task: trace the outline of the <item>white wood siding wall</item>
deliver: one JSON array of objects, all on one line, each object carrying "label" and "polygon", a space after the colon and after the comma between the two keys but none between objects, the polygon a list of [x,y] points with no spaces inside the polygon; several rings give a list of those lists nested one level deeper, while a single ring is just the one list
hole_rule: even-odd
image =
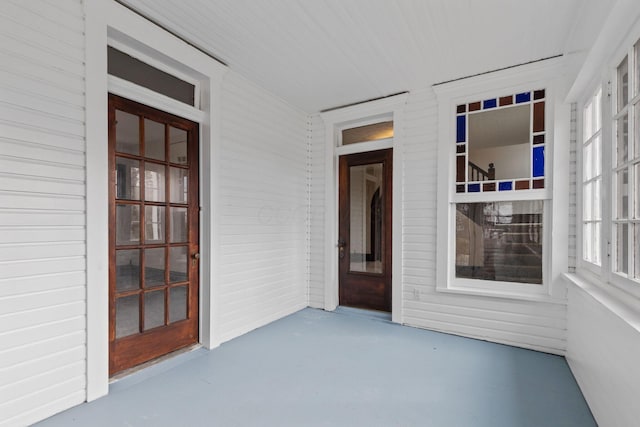
[{"label": "white wood siding wall", "polygon": [[309,121],[310,130],[309,141],[309,151],[310,155],[309,170],[310,189],[309,218],[309,306],[316,308],[324,308],[324,267],[325,211],[324,207],[325,195],[325,170],[325,127],[323,121],[319,115],[312,115]]},{"label": "white wood siding wall", "polygon": [[600,426],[617,427],[637,426],[640,419],[640,407],[637,400],[640,395],[640,365],[637,360],[640,353],[640,316],[637,312],[611,300],[606,292],[588,284],[588,292],[572,283],[569,288],[567,360],[596,420]]},{"label": "white wood siding wall", "polygon": [[79,0],[46,1],[42,0],[18,1],[4,0],[0,12],[0,425],[26,425],[83,401],[85,397],[85,236],[84,22],[82,5]]},{"label": "white wood siding wall", "polygon": [[403,247],[403,293],[404,323],[415,326],[560,354],[565,351],[566,319],[566,307],[561,305],[485,297],[449,294],[436,292],[436,248],[437,136],[437,101],[431,89],[411,92],[405,112],[404,166]]},{"label": "white wood siding wall", "polygon": [[308,209],[307,184],[307,115],[283,102],[233,72],[228,72],[224,78],[222,100],[222,145],[219,177],[221,193],[219,202],[221,242],[219,273],[220,286],[218,306],[220,311],[218,315],[221,341],[226,341],[307,306],[306,266],[307,262],[306,214]]},{"label": "white wood siding wall", "polygon": [[[403,164],[402,249],[403,323],[409,325],[559,354],[564,354],[566,347],[566,306],[562,305],[466,295],[458,295],[436,292],[436,222],[438,106],[435,95],[431,89],[411,91],[404,112],[404,128],[396,130],[403,133]],[[318,217],[324,213],[323,203],[324,191],[322,187],[324,166],[324,135],[314,133],[312,143],[312,208],[310,306],[322,307],[324,283],[322,273],[323,221]],[[313,125],[314,130],[322,127],[317,119]]]}]

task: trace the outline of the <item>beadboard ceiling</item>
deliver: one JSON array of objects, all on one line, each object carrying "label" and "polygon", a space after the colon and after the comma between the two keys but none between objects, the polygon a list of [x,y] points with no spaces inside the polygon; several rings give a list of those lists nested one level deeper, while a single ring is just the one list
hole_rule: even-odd
[{"label": "beadboard ceiling", "polygon": [[428,86],[432,84],[567,53],[584,52],[593,42],[614,0],[307,0],[119,0],[124,4],[224,62],[232,69],[300,109],[310,113]]}]

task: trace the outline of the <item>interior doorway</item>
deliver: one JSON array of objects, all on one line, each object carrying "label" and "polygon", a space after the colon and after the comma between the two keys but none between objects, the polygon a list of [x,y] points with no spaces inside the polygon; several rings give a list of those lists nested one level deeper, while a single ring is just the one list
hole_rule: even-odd
[{"label": "interior doorway", "polygon": [[110,345],[109,362],[110,375],[198,342],[199,222],[198,124],[118,96],[109,95],[109,341]]},{"label": "interior doorway", "polygon": [[392,179],[393,149],[382,150],[339,156],[339,239],[338,243],[339,273],[339,305],[391,312],[392,246]]}]

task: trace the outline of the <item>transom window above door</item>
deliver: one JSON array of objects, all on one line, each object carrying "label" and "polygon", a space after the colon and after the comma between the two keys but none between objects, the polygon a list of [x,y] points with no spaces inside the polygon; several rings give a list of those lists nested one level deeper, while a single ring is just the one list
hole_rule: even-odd
[{"label": "transom window above door", "polygon": [[394,134],[394,125],[393,120],[388,120],[350,128],[346,128],[341,131],[341,145],[347,145],[361,142],[374,141],[390,138],[393,138]]}]

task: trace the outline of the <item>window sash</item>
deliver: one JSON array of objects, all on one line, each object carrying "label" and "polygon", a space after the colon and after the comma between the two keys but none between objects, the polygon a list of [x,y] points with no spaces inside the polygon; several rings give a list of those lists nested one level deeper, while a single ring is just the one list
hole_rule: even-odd
[{"label": "window sash", "polygon": [[[640,298],[640,56],[640,39],[622,55],[622,59],[611,66],[611,95],[601,98],[603,103],[597,112],[597,95],[601,93],[599,88],[584,103],[581,126],[582,136],[580,148],[581,188],[582,205],[580,226],[581,253],[576,254],[580,260],[579,267],[595,273],[602,281],[621,289]],[[600,245],[593,233],[600,234]],[[598,162],[602,163],[598,174]],[[601,257],[596,256],[599,248]],[[596,194],[599,186],[600,197]],[[598,147],[601,151],[598,160]],[[597,126],[598,121],[602,126]]]}]

